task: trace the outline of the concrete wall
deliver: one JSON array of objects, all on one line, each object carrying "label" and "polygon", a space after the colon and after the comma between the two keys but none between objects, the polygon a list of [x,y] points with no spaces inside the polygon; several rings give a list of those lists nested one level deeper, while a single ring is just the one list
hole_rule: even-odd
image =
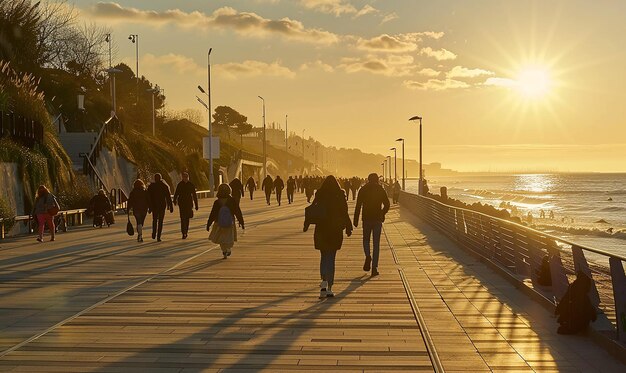
[{"label": "concrete wall", "polygon": [[109,188],[121,188],[128,196],[132,188],[133,183],[137,176],[137,170],[134,164],[131,163],[117,154],[115,150],[112,151],[106,148],[103,148],[96,163],[96,168],[104,182]]},{"label": "concrete wall", "polygon": [[[17,215],[24,215],[30,213],[24,210],[24,189],[20,178],[18,174],[18,163],[6,163],[0,162],[0,195],[11,207],[16,214]],[[26,228],[20,224],[16,224],[11,231],[6,233],[11,235],[26,232]]]}]

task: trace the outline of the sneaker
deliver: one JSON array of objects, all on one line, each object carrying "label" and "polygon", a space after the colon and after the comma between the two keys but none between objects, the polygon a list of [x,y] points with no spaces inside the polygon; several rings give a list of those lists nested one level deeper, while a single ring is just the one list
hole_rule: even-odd
[{"label": "sneaker", "polygon": [[334,297],[334,292],[332,290],[328,289],[326,293],[326,297]]},{"label": "sneaker", "polygon": [[370,271],[371,267],[371,256],[366,256],[365,261],[363,266],[363,270],[367,272]]},{"label": "sneaker", "polygon": [[372,277],[380,275],[379,274],[379,273],[377,269],[378,268],[373,268],[372,271],[371,277],[372,275]]},{"label": "sneaker", "polygon": [[38,242],[43,242],[43,238],[39,237],[37,239]]},{"label": "sneaker", "polygon": [[224,252],[223,255],[223,259],[227,259],[228,258],[228,254]]},{"label": "sneaker", "polygon": [[226,254],[227,256],[231,256],[231,252],[232,253],[230,249],[229,249]]},{"label": "sneaker", "polygon": [[51,238],[50,240],[51,242],[55,241],[55,238]]},{"label": "sneaker", "polygon": [[162,241],[161,238],[157,238],[157,242],[161,242]]},{"label": "sneaker", "polygon": [[320,284],[320,293],[319,298],[322,299],[323,299],[327,297],[327,287],[328,285],[327,281],[322,281]]}]

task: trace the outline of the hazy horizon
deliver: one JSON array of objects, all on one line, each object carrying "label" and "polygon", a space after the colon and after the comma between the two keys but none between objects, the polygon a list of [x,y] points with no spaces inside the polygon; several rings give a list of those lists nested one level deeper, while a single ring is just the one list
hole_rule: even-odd
[{"label": "hazy horizon", "polygon": [[626,50],[620,37],[626,33],[626,25],[622,20],[626,3],[606,1],[505,2],[486,0],[479,7],[473,2],[326,0],[284,0],[150,1],[133,0],[110,2],[75,0],[81,20],[92,21],[111,28],[116,46],[114,63],[124,62],[135,69],[135,49],[127,39],[129,34],[140,34],[139,73],[164,88],[169,110],[200,109],[195,100],[197,84],[206,85],[206,52],[211,47],[213,105],[230,105],[248,117],[253,126],[261,123],[261,105],[257,95],[266,97],[268,122],[282,123],[289,114],[289,129],[299,134],[303,131],[328,146],[357,148],[369,153],[388,154],[397,137],[406,137],[406,158],[417,159],[418,127],[406,120],[413,115],[424,116],[424,163],[441,162],[445,167],[461,171],[489,171],[550,170],[554,172],[626,172],[626,112],[622,87],[626,86]]}]

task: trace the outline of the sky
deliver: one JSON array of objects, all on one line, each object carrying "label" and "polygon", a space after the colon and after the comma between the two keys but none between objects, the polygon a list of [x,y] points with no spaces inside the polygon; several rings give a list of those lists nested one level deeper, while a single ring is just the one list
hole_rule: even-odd
[{"label": "sky", "polygon": [[229,105],[248,117],[253,126],[262,124],[261,94],[267,102],[267,122],[284,123],[287,114],[290,131],[311,136],[327,145],[355,148],[388,156],[398,137],[406,138],[406,157],[417,159],[419,136],[417,124],[407,120],[416,115],[423,117],[424,163],[441,162],[445,167],[463,171],[575,171],[626,172],[626,47],[622,41],[626,31],[626,2],[607,0],[504,1],[500,0],[225,0],[130,0],[113,2],[74,0],[82,21],[98,23],[111,29],[116,46],[114,60],[135,66],[135,46],[127,39],[129,34],[139,34],[139,73],[165,89],[168,110],[201,109],[195,98],[198,84],[207,85],[207,50],[211,48],[213,106]]}]

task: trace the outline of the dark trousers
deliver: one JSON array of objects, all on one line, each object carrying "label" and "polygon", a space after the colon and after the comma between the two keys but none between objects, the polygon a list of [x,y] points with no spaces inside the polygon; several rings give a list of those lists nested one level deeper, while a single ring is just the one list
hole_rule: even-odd
[{"label": "dark trousers", "polygon": [[281,205],[282,190],[276,190],[276,198],[279,205]]},{"label": "dark trousers", "polygon": [[287,189],[287,196],[289,204],[291,204],[293,202],[294,198],[294,190],[291,190]]},{"label": "dark trousers", "polygon": [[157,211],[152,211],[152,238],[158,238],[160,239],[162,231],[163,225],[163,221],[165,214],[165,209]]},{"label": "dark trousers", "polygon": [[188,234],[190,218],[186,217],[181,217],[181,232],[183,235],[187,235]]},{"label": "dark trousers", "polygon": [[357,190],[355,189],[351,189],[352,193],[352,200],[355,200],[356,196],[356,194]]},{"label": "dark trousers", "polygon": [[320,273],[321,279],[328,282],[328,288],[331,288],[334,282],[335,268],[335,263],[336,255],[337,251],[331,250],[320,250],[321,257],[320,262]]},{"label": "dark trousers", "polygon": [[267,204],[270,205],[271,191],[265,191],[266,201]]},{"label": "dark trousers", "polygon": [[250,200],[254,200],[253,199],[254,190],[249,190]]},{"label": "dark trousers", "polygon": [[363,246],[364,252],[366,256],[370,256],[370,238],[373,234],[373,247],[372,264],[372,268],[375,269],[378,267],[379,256],[380,246],[380,240],[382,229],[382,222],[370,221],[363,221]]}]

